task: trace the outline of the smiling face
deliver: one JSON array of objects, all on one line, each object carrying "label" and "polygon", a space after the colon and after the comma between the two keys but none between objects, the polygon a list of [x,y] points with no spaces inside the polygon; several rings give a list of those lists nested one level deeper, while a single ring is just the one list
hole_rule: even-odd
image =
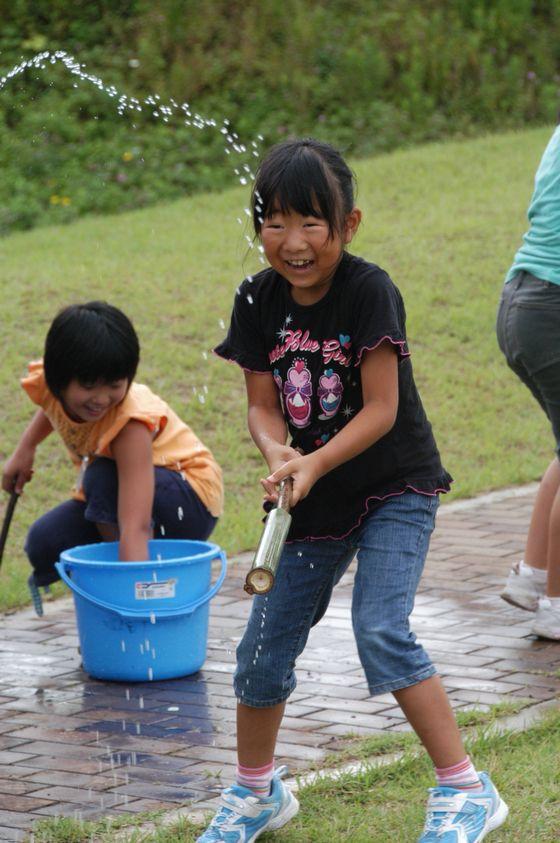
[{"label": "smiling face", "polygon": [[74,378],[61,393],[61,399],[65,410],[69,417],[78,422],[92,422],[100,419],[113,407],[120,403],[125,397],[129,387],[129,382],[126,378],[109,383],[98,381],[93,384],[83,384]]},{"label": "smiling face", "polygon": [[283,211],[273,207],[269,215],[264,220],[260,234],[265,254],[271,266],[289,282],[294,300],[303,305],[312,304],[320,300],[328,290],[346,244],[350,242],[359,224],[361,217],[360,211],[355,208],[347,215],[342,232],[330,231],[328,222],[319,216],[305,216],[293,211]]}]

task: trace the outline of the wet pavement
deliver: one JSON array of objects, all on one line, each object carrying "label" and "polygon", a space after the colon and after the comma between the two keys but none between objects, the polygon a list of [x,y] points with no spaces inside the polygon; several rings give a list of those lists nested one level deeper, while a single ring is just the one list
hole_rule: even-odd
[{"label": "wet pavement", "polygon": [[[251,604],[241,587],[250,556],[236,560],[219,595],[212,602],[207,661],[199,674],[181,679],[140,684],[122,684],[91,680],[80,668],[73,604],[69,599],[46,605],[45,617],[37,618],[31,610],[0,618],[0,840],[25,840],[36,820],[49,816],[74,816],[83,819],[185,805],[204,807],[233,776],[235,760],[235,715],[231,684],[235,649]],[[556,698],[560,691],[560,644],[539,640],[530,633],[531,615],[509,606],[497,597],[511,563],[521,556],[534,493],[532,489],[515,497],[481,499],[473,505],[451,504],[442,508],[414,613],[414,628],[439,668],[454,707],[461,710],[521,698],[535,703]],[[338,750],[343,737],[409,728],[390,694],[369,700],[353,639],[349,612],[352,578],[351,570],[336,590],[326,617],[313,631],[307,648],[298,664],[298,686],[289,703],[278,746],[277,760],[296,772]]]}]

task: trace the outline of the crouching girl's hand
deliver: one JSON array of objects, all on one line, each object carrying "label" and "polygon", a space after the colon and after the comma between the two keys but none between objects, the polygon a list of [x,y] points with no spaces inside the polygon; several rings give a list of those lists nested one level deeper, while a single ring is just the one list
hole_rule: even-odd
[{"label": "crouching girl's hand", "polygon": [[19,447],[8,460],[3,468],[2,479],[2,488],[7,492],[15,491],[18,495],[22,493],[24,485],[31,480],[33,473],[33,466],[35,453],[34,449]]}]

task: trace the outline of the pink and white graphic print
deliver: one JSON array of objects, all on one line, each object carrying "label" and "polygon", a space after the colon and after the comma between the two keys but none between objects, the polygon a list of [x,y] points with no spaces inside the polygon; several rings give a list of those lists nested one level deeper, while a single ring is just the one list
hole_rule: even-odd
[{"label": "pink and white graphic print", "polygon": [[343,386],[338,374],[329,368],[325,370],[319,379],[318,396],[320,405],[322,412],[318,419],[323,420],[332,418],[338,411],[341,402],[343,391]]},{"label": "pink and white graphic print", "polygon": [[312,395],[311,374],[303,359],[297,359],[287,372],[287,378],[283,389],[285,397],[285,404],[292,423],[296,427],[301,428],[305,427],[309,424],[311,413],[311,399]]}]

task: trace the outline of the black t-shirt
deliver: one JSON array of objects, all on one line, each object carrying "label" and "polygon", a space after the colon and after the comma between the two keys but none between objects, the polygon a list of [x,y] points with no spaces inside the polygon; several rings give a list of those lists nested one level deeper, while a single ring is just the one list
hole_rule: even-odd
[{"label": "black t-shirt", "polygon": [[288,282],[273,269],[266,269],[241,284],[237,291],[228,336],[215,350],[218,355],[239,364],[243,369],[257,373],[271,372],[279,390],[280,400],[293,445],[307,454],[326,444],[363,406],[359,366],[363,353],[388,340],[392,343],[398,356],[399,403],[396,421],[391,430],[368,449],[319,478],[307,496],[293,508],[289,540],[339,538],[350,532],[382,499],[409,489],[428,494],[449,491],[451,478],[441,465],[439,453],[414,382],[405,330],[405,309],[400,293],[387,274],[378,267],[345,252],[326,295],[313,305],[303,306],[293,300]]}]

